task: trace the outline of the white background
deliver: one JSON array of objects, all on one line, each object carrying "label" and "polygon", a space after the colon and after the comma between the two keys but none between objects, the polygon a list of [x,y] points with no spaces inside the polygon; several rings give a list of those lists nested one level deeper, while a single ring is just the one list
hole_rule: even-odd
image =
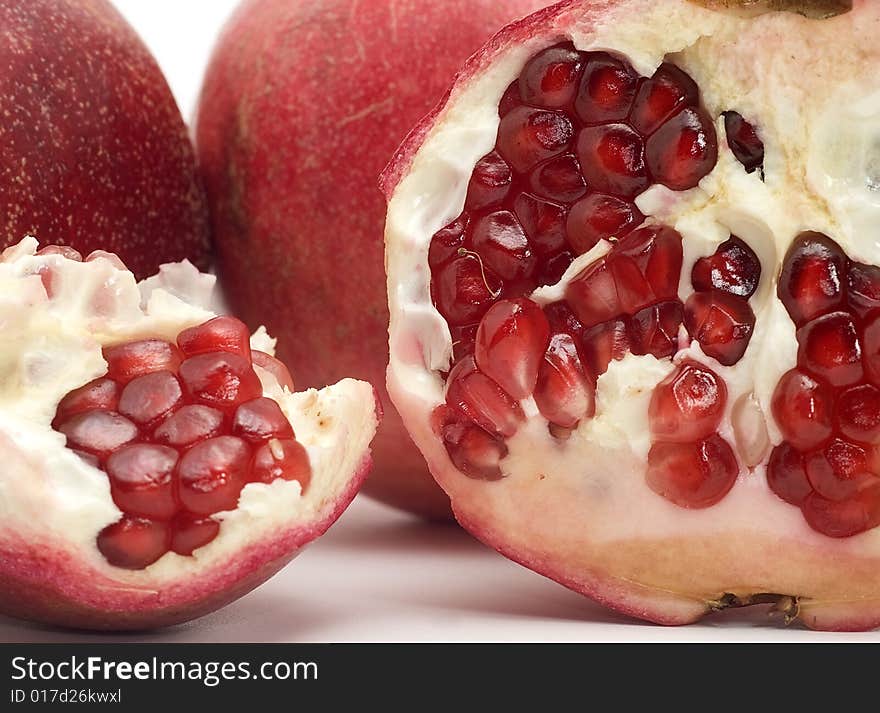
[{"label": "white background", "polygon": [[[135,635],[91,635],[25,625],[0,617],[0,642],[66,641],[295,642],[384,641],[805,641],[880,641],[880,634],[838,634],[816,633],[768,620],[766,608],[713,616],[696,625],[673,629],[653,626],[619,616],[511,562],[480,545],[454,526],[428,525],[359,497],[331,531],[267,584],[223,610],[190,623],[162,631]],[[187,119],[192,116],[204,67],[218,31],[236,3],[232,0],[116,0],[116,4],[154,52]]]}]

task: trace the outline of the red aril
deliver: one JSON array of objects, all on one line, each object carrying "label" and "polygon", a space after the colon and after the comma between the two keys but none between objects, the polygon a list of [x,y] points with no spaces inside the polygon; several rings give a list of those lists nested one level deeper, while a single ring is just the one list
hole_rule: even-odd
[{"label": "red aril", "polygon": [[[880,386],[880,290],[873,258],[877,216],[869,149],[846,153],[841,146],[870,146],[874,122],[869,88],[880,62],[880,50],[869,28],[880,20],[880,6],[856,1],[850,11],[812,19],[754,4],[746,14],[726,3],[632,0],[568,0],[505,30],[466,65],[441,107],[417,126],[382,177],[388,204],[386,236],[390,325],[389,391],[463,525],[490,546],[537,571],[627,613],[662,623],[684,623],[726,607],[765,602],[817,629],[861,629],[880,625],[877,526],[880,522],[880,461],[874,393]],[[506,142],[505,125],[533,110],[566,116],[574,138],[556,154],[517,169],[500,211],[553,183],[553,235],[558,241],[560,212],[566,212],[565,237],[573,260],[558,281],[497,278],[497,300],[527,299],[543,311],[553,336],[531,394],[507,401],[487,387],[483,409],[457,409],[454,424],[439,428],[435,417],[459,375],[475,371],[451,342],[459,334],[436,296],[445,274],[427,257],[445,248],[444,225],[480,219],[464,202],[465,186],[482,155]],[[582,76],[573,98],[545,104],[525,68],[550,50],[579,58]],[[574,200],[571,153],[576,157],[587,192]],[[548,275],[549,254],[536,253],[536,274]],[[593,410],[584,410],[583,383],[592,387]],[[513,413],[504,431],[494,423]],[[493,374],[496,386],[512,374]],[[842,36],[850,52],[837,51]]]},{"label": "red aril", "polygon": [[524,416],[520,405],[496,383],[478,369],[472,357],[464,358],[449,374],[446,391],[446,400],[447,404],[488,432],[502,436],[513,436]]},{"label": "red aril", "polygon": [[476,166],[470,182],[466,199],[466,205],[473,211],[500,204],[509,192],[512,178],[511,169],[496,151],[484,156]]}]

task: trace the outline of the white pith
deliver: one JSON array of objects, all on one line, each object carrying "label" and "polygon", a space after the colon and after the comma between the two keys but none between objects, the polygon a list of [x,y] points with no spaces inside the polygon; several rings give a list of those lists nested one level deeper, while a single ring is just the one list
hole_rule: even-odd
[{"label": "white pith", "polygon": [[[432,234],[462,212],[468,179],[477,160],[495,146],[499,97],[532,55],[557,42],[571,39],[580,50],[602,49],[626,55],[641,74],[649,76],[665,57],[687,71],[700,87],[702,100],[713,117],[733,108],[755,124],[765,145],[766,183],[755,173],[748,175],[726,146],[722,119],[716,123],[720,155],[716,168],[693,190],[677,193],[656,185],[639,197],[638,206],[651,219],[673,226],[683,235],[684,259],[679,295],[683,301],[690,293],[690,270],[697,257],[710,254],[732,233],[747,241],[762,260],[762,279],[751,303],[758,320],[747,354],[734,367],[723,367],[693,345],[675,360],[688,356],[711,366],[727,383],[729,404],[719,433],[733,444],[742,439],[759,441],[765,427],[773,444],[782,439],[770,413],[770,399],[780,376],[796,363],[795,328],[774,292],[779,266],[791,240],[802,230],[818,230],[835,239],[852,259],[880,264],[880,44],[880,3],[858,3],[858,11],[818,22],[790,13],[769,13],[750,20],[704,9],[683,0],[621,0],[583,24],[564,14],[551,26],[493,57],[492,66],[457,86],[391,198],[386,229],[386,258],[391,312],[389,390],[438,479],[470,522],[478,522],[509,551],[531,561],[591,559],[584,550],[611,552],[613,543],[710,538],[714,541],[803,544],[820,553],[880,552],[880,533],[874,530],[840,542],[810,530],[798,509],[783,502],[767,488],[765,470],[768,449],[755,469],[743,468],[733,490],[718,504],[704,510],[683,510],[651,491],[643,479],[649,443],[647,409],[653,387],[674,367],[669,361],[629,355],[599,379],[596,418],[584,421],[568,441],[558,442],[548,433],[546,421],[530,409],[528,420],[510,440],[501,482],[479,482],[456,472],[427,421],[432,410],[443,401],[443,377],[452,352],[449,330],[430,300],[427,254]],[[794,567],[789,573],[720,558],[715,570],[690,586],[696,602],[701,583],[710,594],[717,582],[733,590],[803,593],[805,579]],[[734,429],[732,406],[751,395],[764,412],[744,408]],[[566,273],[565,281],[602,253],[601,247]],[[542,303],[563,292],[560,286],[540,290],[536,296]],[[613,576],[639,578],[624,562]]]},{"label": "white pith", "polygon": [[[309,523],[342,493],[366,457],[377,423],[372,386],[349,379],[324,389],[290,393],[269,372],[256,367],[265,395],[278,401],[310,457],[313,481],[304,495],[297,480],[244,486],[237,509],[214,516],[222,523],[217,538],[187,558],[171,552],[143,571],[128,571],[110,566],[96,548],[97,533],[122,515],[111,499],[107,475],[86,463],[65,446],[65,437],[50,427],[58,403],[65,394],[106,373],[101,347],[141,338],[158,337],[174,341],[180,331],[216,316],[212,306],[215,278],[185,263],[164,266],[158,275],[138,284],[132,274],[104,258],[80,264],[57,255],[35,255],[37,240],[28,237],[0,257],[0,325],[4,334],[0,350],[0,516],[5,534],[54,549],[65,548],[76,561],[123,585],[155,587],[220,566],[246,545],[256,543],[295,525]],[[59,292],[49,301],[37,270],[48,265],[55,271]],[[262,327],[250,338],[253,348],[273,354],[275,343]]]}]

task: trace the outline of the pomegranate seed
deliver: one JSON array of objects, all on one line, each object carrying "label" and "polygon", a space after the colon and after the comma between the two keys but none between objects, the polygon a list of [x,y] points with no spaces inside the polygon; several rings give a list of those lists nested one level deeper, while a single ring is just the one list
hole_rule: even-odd
[{"label": "pomegranate seed", "polygon": [[464,327],[453,327],[451,331],[453,346],[453,363],[457,363],[463,358],[474,354],[478,325],[469,325]]},{"label": "pomegranate seed", "polygon": [[538,255],[551,256],[560,253],[567,246],[566,235],[566,211],[564,207],[541,199],[528,193],[522,193],[514,200],[514,212],[527,237],[529,243]]},{"label": "pomegranate seed", "polygon": [[864,367],[868,377],[875,385],[880,386],[880,314],[869,319],[864,326],[862,340],[864,358]]},{"label": "pomegranate seed", "polygon": [[650,354],[659,359],[665,357],[673,356],[678,351],[678,334],[683,318],[682,306],[679,301],[661,303],[641,310],[634,315],[630,321],[631,349],[634,354],[639,355]]},{"label": "pomegranate seed", "polygon": [[[634,231],[621,240],[612,252],[615,260],[620,256],[628,256],[638,265],[639,273],[643,275],[654,298],[658,300],[677,300],[682,261],[682,251],[681,236],[673,229],[663,226],[642,227]],[[639,307],[644,306],[642,302]]]},{"label": "pomegranate seed", "polygon": [[477,322],[499,295],[501,290],[501,283],[497,276],[483,264],[482,259],[474,253],[470,253],[454,260],[442,269],[434,278],[435,299],[438,310],[451,325],[463,325]]},{"label": "pomegranate seed", "polygon": [[494,151],[485,156],[476,164],[469,183],[465,206],[469,210],[479,210],[502,203],[510,191],[512,179],[512,173],[510,167],[498,153]]},{"label": "pomegranate seed", "polygon": [[602,259],[587,268],[572,279],[567,286],[565,297],[577,317],[586,328],[609,320],[621,314],[623,310],[618,299],[616,281],[606,261]]},{"label": "pomegranate seed", "polygon": [[154,432],[154,439],[160,443],[180,448],[185,448],[191,446],[200,441],[219,435],[223,426],[224,416],[219,410],[205,406],[196,404],[183,406],[165,420]]},{"label": "pomegranate seed", "polygon": [[570,252],[566,251],[548,258],[541,266],[537,274],[537,281],[539,286],[550,285],[557,284],[573,262],[574,257]]},{"label": "pomegranate seed", "polygon": [[551,328],[551,332],[555,334],[563,332],[572,336],[576,342],[579,341],[583,332],[583,326],[575,316],[568,304],[564,301],[560,301],[544,306],[544,313]]},{"label": "pomegranate seed", "polygon": [[728,443],[715,433],[704,440],[694,443],[676,443],[660,442],[653,445],[648,453],[647,484],[658,494],[683,508],[704,508],[716,504],[728,493],[733,486],[739,473],[739,467],[734,454]]},{"label": "pomegranate seed", "polygon": [[497,211],[481,217],[474,223],[472,238],[474,248],[483,260],[483,264],[504,280],[516,280],[525,278],[533,272],[536,260],[522,227],[514,214],[509,211]]},{"label": "pomegranate seed", "polygon": [[468,224],[466,219],[460,217],[435,233],[430,244],[428,259],[431,269],[435,269],[443,265],[458,255],[464,244],[464,234]]},{"label": "pomegranate seed", "polygon": [[219,436],[195,445],[182,456],[178,468],[180,501],[187,510],[198,515],[210,515],[220,511],[233,510],[237,505],[239,495],[248,478],[248,472],[251,461],[250,447],[240,438],[229,436]]},{"label": "pomegranate seed", "polygon": [[83,386],[67,394],[60,402],[57,408],[56,417],[53,428],[57,422],[61,422],[77,414],[96,409],[111,411],[117,410],[119,398],[119,387],[113,380],[103,377],[94,380]]},{"label": "pomegranate seed", "polygon": [[851,499],[840,501],[829,500],[814,492],[807,498],[802,508],[805,519],[811,528],[830,537],[849,537],[874,528],[880,525],[880,480],[860,492]]},{"label": "pomegranate seed", "polygon": [[179,373],[185,392],[189,398],[202,404],[223,409],[229,409],[262,395],[262,385],[248,360],[236,354],[217,352],[188,358],[180,366]]},{"label": "pomegranate seed", "polygon": [[573,101],[578,90],[583,64],[581,55],[569,44],[549,48],[533,57],[525,66],[519,78],[519,88],[521,101],[534,106],[551,109],[564,108]]},{"label": "pomegranate seed", "polygon": [[677,114],[660,127],[645,143],[645,160],[655,182],[662,184],[675,191],[687,190],[696,186],[700,180],[711,172],[717,162],[717,139],[714,127],[708,115],[701,109],[687,107]]},{"label": "pomegranate seed", "polygon": [[880,442],[880,390],[869,384],[863,384],[846,390],[839,396],[836,411],[836,425],[840,433],[847,438],[857,442],[869,444]]},{"label": "pomegranate seed", "polygon": [[753,295],[759,283],[761,272],[761,264],[753,250],[739,238],[733,236],[720,245],[713,255],[699,259],[692,268],[691,279],[695,291],[707,291],[715,289],[747,299]]},{"label": "pomegranate seed", "polygon": [[156,339],[150,339],[104,348],[103,355],[108,364],[108,376],[123,386],[134,377],[157,371],[168,371],[175,372],[181,364],[182,357],[177,347],[165,341]]},{"label": "pomegranate seed", "polygon": [[833,439],[824,449],[813,451],[805,456],[806,474],[812,488],[823,497],[832,500],[839,501],[851,498],[861,489],[874,481],[880,483],[869,471],[866,454],[863,448],[840,439]]},{"label": "pomegranate seed", "polygon": [[646,278],[645,273],[640,264],[639,256],[632,256],[615,252],[608,256],[607,262],[610,267],[617,292],[617,299],[619,310],[626,314],[633,314],[655,300],[655,295]]},{"label": "pomegranate seed", "polygon": [[844,287],[847,283],[846,268],[847,258],[836,243],[824,235],[813,232],[804,232],[797,237],[787,251],[777,287],[779,298],[798,327],[822,314],[843,309],[845,300]]},{"label": "pomegranate seed", "polygon": [[458,421],[451,421],[442,427],[441,436],[449,457],[457,469],[471,478],[490,481],[501,479],[503,475],[500,464],[509,451],[503,441],[494,437],[474,424]]},{"label": "pomegranate seed", "polygon": [[604,125],[584,127],[579,133],[577,139],[577,153],[585,179],[591,190],[631,199],[645,190],[651,183],[645,161],[645,148],[642,138],[626,124],[604,124]]},{"label": "pomegranate seed", "polygon": [[658,440],[680,443],[695,442],[707,437],[717,429],[723,415],[727,397],[726,385],[712,370],[694,362],[686,362],[659,383],[653,392],[649,407],[649,416],[652,435]]},{"label": "pomegranate seed", "polygon": [[570,120],[564,113],[521,106],[511,109],[501,120],[498,131],[497,148],[499,153],[517,172],[526,173],[540,162],[565,152],[570,146],[573,135],[573,128]]},{"label": "pomegranate seed", "polygon": [[551,423],[564,428],[575,428],[581,419],[593,417],[595,411],[595,390],[592,383],[588,380],[578,355],[575,343],[569,334],[562,333],[553,336],[540,367],[537,384],[534,393],[535,401],[540,412]]},{"label": "pomegranate seed", "polygon": [[177,509],[174,494],[173,473],[178,461],[178,452],[166,446],[146,444],[134,444],[122,447],[108,458],[106,468],[110,481],[112,497],[117,506],[129,515],[152,519],[167,520],[173,517]]},{"label": "pomegranate seed", "polygon": [[499,301],[489,309],[481,321],[476,335],[475,362],[481,372],[496,382],[508,394],[517,401],[530,396],[534,390],[539,368],[550,337],[547,319],[539,306],[526,297]]},{"label": "pomegranate seed", "polygon": [[628,115],[634,99],[638,80],[638,75],[626,61],[602,52],[586,53],[584,74],[576,100],[575,107],[579,118],[586,124],[621,121]]},{"label": "pomegranate seed", "polygon": [[168,413],[180,403],[183,395],[178,380],[172,373],[165,371],[158,371],[134,378],[124,388],[119,399],[119,412],[139,425],[148,425]]},{"label": "pomegranate seed", "polygon": [[586,253],[600,241],[615,238],[622,238],[643,221],[644,217],[632,203],[616,197],[599,193],[592,193],[573,205],[569,213],[566,228],[568,242],[577,254]]},{"label": "pomegranate seed", "polygon": [[189,357],[210,352],[227,352],[239,355],[247,359],[251,359],[250,332],[245,324],[236,318],[225,316],[218,316],[198,326],[184,330],[178,335],[177,344],[184,356]]},{"label": "pomegranate seed", "polygon": [[522,104],[522,100],[519,89],[518,80],[514,80],[508,87],[499,103],[499,117],[503,118],[514,108]]},{"label": "pomegranate seed", "polygon": [[625,322],[621,319],[615,319],[595,326],[585,331],[582,338],[582,351],[586,363],[593,374],[600,376],[606,372],[611,361],[623,359],[630,347],[630,336]]},{"label": "pomegranate seed", "polygon": [[169,550],[169,529],[166,523],[137,518],[124,517],[120,520],[104,528],[97,537],[97,546],[109,564],[120,568],[138,570],[143,569],[155,562]]},{"label": "pomegranate seed", "polygon": [[254,459],[252,471],[252,479],[256,482],[270,483],[278,479],[289,481],[297,480],[301,487],[301,492],[305,493],[310,483],[311,477],[311,469],[308,454],[303,446],[292,438],[282,440],[273,438],[257,450]]},{"label": "pomegranate seed", "polygon": [[767,468],[767,478],[770,489],[783,500],[791,504],[800,506],[811,492],[812,488],[807,478],[803,455],[789,444],[785,442],[773,449]]},{"label": "pomegranate seed", "polygon": [[186,513],[182,513],[174,520],[170,546],[171,551],[184,556],[190,555],[197,549],[211,542],[219,533],[220,523],[210,518],[202,518]]},{"label": "pomegranate seed", "polygon": [[832,420],[833,395],[828,387],[807,374],[796,369],[792,369],[782,376],[774,391],[771,404],[773,415],[786,440],[801,451],[820,447],[832,436]]},{"label": "pomegranate seed", "polygon": [[552,159],[540,165],[531,173],[530,184],[533,192],[538,195],[547,199],[563,203],[568,203],[576,200],[586,194],[586,184],[576,157],[570,153],[565,155]]},{"label": "pomegranate seed", "polygon": [[753,332],[755,321],[754,313],[746,300],[724,292],[696,292],[690,296],[685,304],[684,313],[684,324],[691,337],[699,342],[703,352],[725,366],[729,366],[737,363],[746,351]]},{"label": "pomegranate seed", "polygon": [[117,413],[108,411],[93,410],[75,415],[60,425],[57,429],[66,436],[68,446],[103,458],[123,445],[135,439],[138,434],[138,429],[132,422]]},{"label": "pomegranate seed", "polygon": [[271,438],[293,438],[294,434],[290,423],[278,404],[273,400],[263,396],[252,401],[247,402],[238,407],[233,418],[232,429],[233,434],[253,443],[261,442]]},{"label": "pomegranate seed", "polygon": [[252,350],[252,357],[253,365],[262,369],[268,372],[273,376],[280,386],[291,392],[295,391],[294,381],[286,365],[278,359],[264,352],[257,350]]},{"label": "pomegranate seed", "polygon": [[734,111],[724,112],[725,131],[727,138],[728,145],[736,158],[744,167],[747,173],[751,173],[760,168],[763,172],[764,152],[764,145],[758,136],[754,126],[748,122],[738,113]]},{"label": "pomegranate seed", "polygon": [[699,89],[691,77],[672,64],[664,63],[659,67],[651,78],[641,81],[630,118],[631,125],[644,136],[648,136],[676,113],[685,107],[697,105],[699,98]]},{"label": "pomegranate seed", "polygon": [[880,267],[858,263],[850,263],[848,272],[847,295],[849,307],[860,318],[865,319],[875,316],[880,312]]},{"label": "pomegranate seed", "polygon": [[66,259],[78,262],[82,262],[83,258],[80,252],[75,249],[68,246],[60,245],[49,245],[37,251],[35,254],[39,256],[54,255],[59,255]]},{"label": "pomegranate seed", "polygon": [[833,386],[845,386],[861,381],[863,376],[862,359],[862,351],[856,327],[851,317],[846,312],[836,312],[821,316],[809,322],[798,331],[798,364],[814,375],[825,380]]},{"label": "pomegranate seed", "polygon": [[524,415],[519,404],[508,395],[502,388],[486,375],[479,371],[473,358],[468,356],[451,369],[446,386],[446,401],[452,407],[486,431],[506,437],[512,436],[524,419]]}]

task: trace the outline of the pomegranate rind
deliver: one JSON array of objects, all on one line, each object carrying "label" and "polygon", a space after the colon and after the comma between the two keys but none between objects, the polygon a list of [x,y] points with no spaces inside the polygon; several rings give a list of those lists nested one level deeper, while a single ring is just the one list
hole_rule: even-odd
[{"label": "pomegranate rind", "polygon": [[[309,456],[313,474],[305,492],[296,480],[245,484],[235,508],[213,516],[221,524],[216,538],[187,557],[169,552],[143,570],[126,570],[111,566],[95,545],[98,533],[121,516],[111,497],[109,477],[66,448],[64,435],[52,429],[53,410],[63,395],[107,371],[101,348],[147,337],[172,339],[182,330],[215,316],[210,304],[213,277],[202,275],[190,265],[168,266],[157,276],[139,285],[131,274],[110,258],[81,263],[58,255],[36,255],[37,241],[30,237],[0,256],[0,314],[10,339],[0,351],[0,368],[5,376],[0,385],[0,456],[5,464],[0,474],[0,613],[69,627],[112,630],[152,628],[190,620],[227,604],[266,580],[335,522],[354,497],[371,467],[370,444],[382,414],[373,386],[349,378],[323,389],[292,393],[268,371],[256,366],[263,394],[277,402]],[[262,328],[250,338],[251,347],[272,355],[275,343]],[[51,289],[48,293],[40,275],[52,270]]]},{"label": "pomegranate rind", "polygon": [[[867,97],[877,96],[876,74],[880,53],[868,29],[880,23],[880,6],[867,0],[856,0],[850,13],[819,22],[788,13],[771,13],[751,19],[699,7],[684,0],[568,0],[505,28],[467,63],[439,107],[411,132],[382,176],[381,185],[389,204],[386,231],[386,260],[391,315],[388,390],[437,481],[450,496],[457,520],[472,534],[511,559],[622,612],[660,624],[685,624],[733,603],[775,599],[786,615],[818,629],[863,630],[880,624],[880,590],[875,573],[880,565],[880,532],[869,531],[842,541],[823,536],[807,526],[799,511],[769,492],[764,471],[770,449],[763,448],[760,463],[744,465],[735,486],[721,502],[707,510],[682,512],[666,501],[644,497],[644,449],[636,437],[621,449],[614,435],[587,424],[573,433],[569,443],[587,429],[605,441],[578,459],[562,457],[544,422],[530,418],[509,441],[501,479],[491,482],[474,481],[455,469],[429,418],[442,399],[442,380],[451,352],[446,324],[430,303],[427,252],[431,236],[461,212],[468,171],[492,147],[491,118],[504,91],[529,59],[542,49],[570,39],[578,49],[621,50],[645,76],[668,54],[682,52],[684,65],[700,86],[712,117],[721,117],[724,99],[706,79],[719,67],[746,74],[763,66],[758,48],[778,49],[780,37],[823,65],[835,64],[836,75],[822,97],[794,65],[775,69],[774,76],[789,77],[795,94],[813,91],[816,106],[839,110],[836,91],[858,76]],[[769,276],[805,219],[839,239],[851,259],[875,264],[880,256],[851,237],[877,226],[877,212],[859,196],[858,210],[848,211],[844,205],[854,194],[840,190],[846,175],[822,187],[822,171],[833,166],[823,133],[834,124],[824,114],[794,174],[786,177],[805,196],[805,183],[828,201],[819,212],[798,198],[778,238],[761,224],[761,212],[771,204],[757,174],[735,180],[728,194],[732,202],[754,192],[760,199],[747,218],[729,217],[728,232],[711,237],[711,249],[686,256],[683,274],[688,275],[695,259],[708,254],[742,225]],[[795,327],[771,292],[771,280],[763,278],[753,299],[760,306],[754,338],[739,368],[719,365],[693,343],[678,356],[707,364],[738,389],[743,371],[752,370],[759,415],[772,445],[783,440],[768,408],[773,386],[796,359]],[[673,367],[648,357],[628,357],[610,367],[607,380],[621,386],[630,376],[644,377],[642,382],[604,394],[606,398],[638,400],[638,390],[650,391]],[[677,195],[654,187],[636,201],[647,217],[674,224]],[[732,54],[713,59],[707,37],[734,24],[749,57],[739,65]],[[743,170],[727,148],[720,144],[718,166],[699,185],[709,195],[721,190],[721,176]],[[577,259],[561,282],[582,271],[603,253],[599,249]],[[845,57],[820,51],[844,35],[855,49]],[[767,177],[787,169],[768,140]],[[635,406],[626,412],[632,432],[648,431],[644,417]],[[726,415],[719,432],[731,443],[736,443],[733,419]],[[558,300],[564,291],[553,285],[541,291],[543,305]],[[685,239],[707,225],[681,225]],[[691,292],[684,280],[678,295],[683,301]],[[603,410],[602,376],[596,413]],[[730,403],[735,404],[743,393],[733,388]]]}]

